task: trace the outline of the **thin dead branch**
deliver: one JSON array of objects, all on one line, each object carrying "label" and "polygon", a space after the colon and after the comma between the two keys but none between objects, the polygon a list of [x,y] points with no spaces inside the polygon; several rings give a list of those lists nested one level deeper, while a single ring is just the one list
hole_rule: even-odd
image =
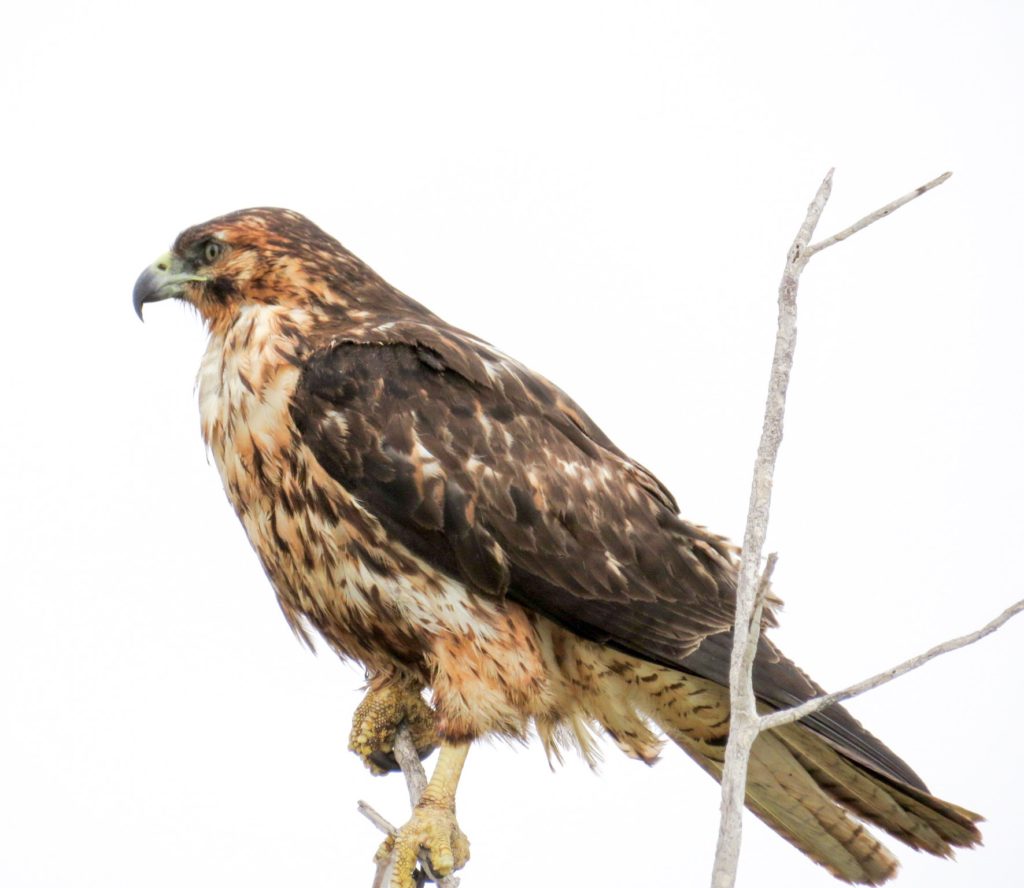
[{"label": "thin dead branch", "polygon": [[942,643],[917,656],[874,676],[839,691],[811,699],[798,706],[768,714],[760,718],[759,727],[761,731],[770,730],[796,721],[834,704],[854,697],[885,684],[923,665],[936,657],[975,643],[998,629],[1013,617],[1024,610],[1024,598],[1003,611],[1000,615],[975,632]]},{"label": "thin dead branch", "polygon": [[830,196],[834,169],[829,171],[819,187],[789,251],[780,286],[778,324],[761,437],[754,468],[738,583],[733,646],[730,667],[730,731],[722,780],[721,821],[711,882],[712,888],[734,888],[741,842],[743,803],[750,750],[761,728],[752,681],[752,669],[760,634],[760,615],[757,603],[758,575],[769,518],[774,468],[782,438],[786,396],[796,345],[796,300],[800,276],[811,257],[859,231],[947,180],[951,174],[946,173],[883,207],[836,234],[812,245],[810,241]]},{"label": "thin dead branch", "polygon": [[778,554],[773,552],[768,555],[765,566],[760,578],[756,597],[754,609],[751,619],[751,624],[760,624],[765,603],[770,592],[770,581],[778,560]]},{"label": "thin dead branch", "polygon": [[357,804],[358,811],[369,820],[376,827],[387,835],[395,835],[398,829],[365,801],[361,800]]},{"label": "thin dead branch", "polygon": [[817,253],[847,238],[877,221],[889,215],[904,205],[943,183],[952,176],[952,172],[947,171],[934,179],[862,218],[852,225],[834,235],[814,244],[810,245],[804,253],[805,262]]},{"label": "thin dead branch", "polygon": [[414,808],[419,802],[427,785],[427,777],[408,729],[403,725],[397,732],[394,744],[394,754],[405,778],[410,800],[410,806]]},{"label": "thin dead branch", "polygon": [[754,620],[761,555],[767,531],[775,463],[782,438],[785,401],[796,342],[796,298],[800,273],[806,262],[803,256],[831,192],[832,174],[831,169],[819,187],[789,251],[779,291],[779,313],[777,333],[761,437],[755,462],[739,575],[733,645],[730,668],[730,730],[723,774],[719,832],[711,888],[730,888],[734,885],[741,841],[743,804],[750,749],[756,737],[758,718],[752,680],[752,667],[760,632],[760,620]]}]

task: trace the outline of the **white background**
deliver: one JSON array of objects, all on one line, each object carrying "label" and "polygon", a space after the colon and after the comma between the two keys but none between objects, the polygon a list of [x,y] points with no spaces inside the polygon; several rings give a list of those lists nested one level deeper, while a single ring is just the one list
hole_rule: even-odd
[{"label": "white background", "polygon": [[[291,635],[200,444],[192,383],[205,338],[198,320],[175,304],[152,307],[142,327],[129,306],[133,279],[186,226],[246,205],[285,205],[307,214],[409,294],[549,376],[581,402],[623,448],[656,471],[678,496],[687,517],[740,536],[773,336],[776,287],[787,247],[824,172],[837,166],[835,193],[820,229],[823,236],[949,168],[952,181],[814,262],[803,281],[799,345],[769,545],[781,555],[775,586],[788,605],[777,641],[825,686],[839,687],[984,622],[1020,595],[1022,409],[1022,7],[1014,2],[708,3],[19,3],[2,24],[0,398],[0,884],[7,886],[369,886],[377,834],[354,810],[361,797],[397,821],[406,809],[402,781],[370,778],[344,745],[362,674],[324,651],[314,659]],[[705,885],[717,824],[717,787],[674,747],[650,770],[610,748],[598,776],[574,759],[552,773],[539,750],[480,744],[468,763],[458,814],[474,845],[464,888],[540,885]],[[905,886],[1012,885],[1019,876],[1022,774],[1020,751],[1023,623],[853,703],[852,710],[919,771],[937,793],[986,814],[985,847],[944,863],[899,847]],[[830,886],[832,879],[750,818],[739,881],[743,886]]]}]

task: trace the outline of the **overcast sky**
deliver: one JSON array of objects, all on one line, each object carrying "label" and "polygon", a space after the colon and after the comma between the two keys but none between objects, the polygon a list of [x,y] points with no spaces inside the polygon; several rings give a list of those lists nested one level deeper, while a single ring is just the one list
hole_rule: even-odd
[{"label": "overcast sky", "polygon": [[[1018,597],[1024,478],[1022,257],[1024,14],[1018,2],[702,3],[99,3],[36,3],[8,8],[0,32],[0,242],[3,246],[0,471],[0,884],[13,887],[370,886],[377,833],[355,811],[361,797],[398,822],[407,812],[401,779],[372,779],[344,746],[363,675],[324,650],[315,658],[292,637],[200,442],[193,383],[205,336],[197,319],[177,304],[154,305],[140,326],[129,305],[134,278],[186,226],[247,205],[286,205],[311,217],[405,292],[552,378],[588,410],[618,444],[667,482],[689,519],[741,536],[773,338],[776,288],[787,248],[823,173],[836,166],[834,196],[820,227],[826,235],[949,168],[956,175],[941,188],[816,260],[803,279],[798,351],[768,547],[781,555],[774,586],[788,604],[775,640],[825,686],[840,687],[985,622]],[[539,749],[480,744],[467,764],[458,814],[474,850],[463,887],[705,885],[717,826],[718,788],[675,747],[649,770],[609,746],[597,776],[577,759],[552,772]],[[917,769],[937,794],[987,815],[984,847],[943,863],[898,846],[904,886],[1009,885],[1020,877],[1023,622],[851,704],[854,714]],[[749,817],[739,885],[826,887],[832,878]]]}]

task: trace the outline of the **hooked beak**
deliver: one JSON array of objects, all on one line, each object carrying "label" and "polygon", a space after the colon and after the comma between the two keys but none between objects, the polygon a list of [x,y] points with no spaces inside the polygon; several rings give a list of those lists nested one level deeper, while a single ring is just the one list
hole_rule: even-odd
[{"label": "hooked beak", "polygon": [[136,314],[143,320],[142,306],[147,303],[155,302],[170,298],[184,298],[187,283],[208,281],[207,277],[186,272],[183,261],[168,252],[159,257],[154,263],[144,270],[137,280],[133,290],[133,304]]}]

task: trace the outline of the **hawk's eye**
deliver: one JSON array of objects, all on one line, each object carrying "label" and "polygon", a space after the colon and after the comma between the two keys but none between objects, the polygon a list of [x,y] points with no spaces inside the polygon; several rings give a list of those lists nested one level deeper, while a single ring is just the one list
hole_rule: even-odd
[{"label": "hawk's eye", "polygon": [[207,264],[211,264],[217,260],[223,252],[224,246],[216,241],[211,239],[206,241],[202,246],[202,257]]}]

